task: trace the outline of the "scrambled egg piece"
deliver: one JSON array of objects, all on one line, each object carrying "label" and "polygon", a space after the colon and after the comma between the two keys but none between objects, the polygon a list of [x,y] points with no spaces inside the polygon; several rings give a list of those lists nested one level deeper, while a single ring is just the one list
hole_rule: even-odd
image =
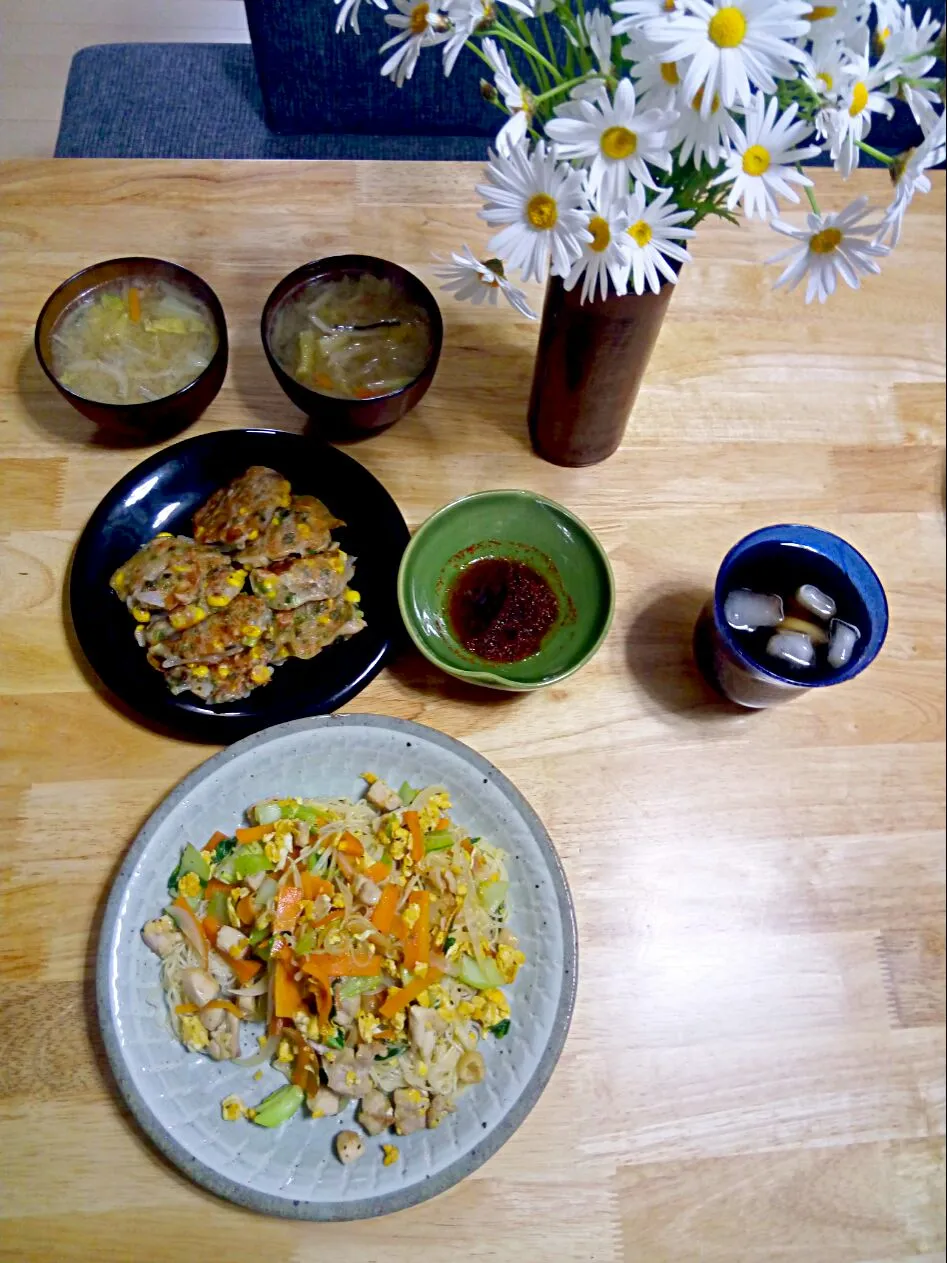
[{"label": "scrambled egg piece", "polygon": [[202,891],[202,887],[200,879],[196,872],[188,872],[179,878],[178,883],[178,892],[186,898],[199,898]]},{"label": "scrambled egg piece", "polygon": [[419,821],[422,832],[428,832],[434,829],[438,821],[450,810],[452,805],[450,797],[445,791],[432,796],[420,814]]},{"label": "scrambled egg piece", "polygon": [[221,1100],[221,1110],[222,1118],[226,1121],[236,1121],[245,1116],[247,1112],[246,1108],[242,1101],[235,1095],[231,1095]]},{"label": "scrambled egg piece", "polygon": [[409,905],[402,914],[402,919],[407,927],[411,929],[415,926],[420,916],[421,909],[419,904],[415,903]]},{"label": "scrambled egg piece", "polygon": [[506,983],[513,982],[521,965],[525,962],[525,954],[521,951],[502,944],[498,949],[496,959],[497,968]]},{"label": "scrambled egg piece", "polygon": [[400,1152],[397,1146],[389,1144],[382,1144],[383,1160],[383,1166],[391,1166],[399,1160]]},{"label": "scrambled egg piece", "polygon": [[289,855],[292,849],[292,835],[285,832],[272,838],[264,843],[264,852],[268,861],[278,870],[285,866]]},{"label": "scrambled egg piece", "polygon": [[190,1015],[181,1016],[180,1023],[182,1041],[190,1051],[199,1052],[209,1044],[209,1036],[206,1029],[197,1016]]},{"label": "scrambled egg piece", "polygon": [[374,1015],[368,1012],[359,1012],[357,1019],[357,1024],[360,1037],[364,1043],[371,1043],[375,1035],[379,1028],[379,1024]]},{"label": "scrambled egg piece", "polygon": [[282,1040],[278,1046],[277,1061],[287,1064],[293,1062],[293,1050],[288,1040]]}]

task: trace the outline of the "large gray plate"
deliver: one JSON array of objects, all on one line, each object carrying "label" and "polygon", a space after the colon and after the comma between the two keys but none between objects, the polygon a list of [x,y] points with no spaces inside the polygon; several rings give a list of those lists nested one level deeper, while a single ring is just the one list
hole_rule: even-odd
[{"label": "large gray plate", "polygon": [[[306,1219],[341,1220],[375,1216],[414,1205],[446,1189],[477,1168],[509,1138],[538,1099],[562,1051],[575,1001],[577,948],[574,912],[564,874],[545,827],[516,788],[486,760],[455,740],[421,725],[381,716],[347,715],[293,721],[247,738],[203,764],[168,796],[138,835],[118,875],[106,909],[97,962],[97,1000],[106,1049],[120,1089],[140,1124],[163,1153],[197,1182],[234,1202],[267,1213]],[[236,828],[248,803],[267,795],[358,796],[365,787],[358,774],[369,769],[393,783],[443,783],[451,790],[455,816],[469,831],[502,845],[509,854],[512,925],[528,958],[509,994],[513,1011],[513,1030],[503,1042],[485,1040],[486,1080],[460,1097],[457,1111],[440,1128],[398,1140],[402,1160],[385,1168],[379,1146],[392,1137],[366,1138],[367,1153],[355,1165],[343,1167],[334,1156],[332,1142],[336,1130],[351,1125],[351,1110],[338,1118],[315,1121],[300,1115],[275,1132],[220,1119],[219,1099],[233,1091],[251,1104],[285,1081],[269,1067],[259,1083],[250,1071],[186,1053],[169,1032],[158,985],[157,959],[142,944],[139,928],[167,904],[166,879],[186,841],[201,843],[216,830]]]}]

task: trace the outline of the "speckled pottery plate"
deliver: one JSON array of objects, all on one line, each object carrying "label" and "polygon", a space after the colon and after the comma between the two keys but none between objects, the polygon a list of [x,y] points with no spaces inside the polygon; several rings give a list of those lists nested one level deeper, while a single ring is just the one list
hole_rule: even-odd
[{"label": "speckled pottery plate", "polygon": [[[541,1095],[564,1046],[575,998],[577,945],[574,912],[563,870],[543,824],[516,788],[488,762],[456,740],[418,724],[382,716],[346,715],[297,720],[250,736],[207,761],[171,792],[139,833],[118,874],[106,908],[97,961],[97,1003],[106,1049],[121,1092],[143,1129],[163,1153],[195,1181],[223,1197],[260,1212],[303,1219],[346,1220],[376,1216],[415,1205],[451,1187],[482,1164],[512,1135]],[[397,1139],[401,1160],[386,1168],[380,1146],[393,1137],[365,1138],[366,1152],[357,1163],[344,1167],[333,1154],[336,1131],[353,1126],[351,1106],[339,1116],[316,1121],[301,1113],[275,1131],[221,1120],[219,1100],[232,1093],[253,1104],[286,1081],[270,1066],[256,1083],[252,1071],[187,1053],[170,1034],[160,990],[157,958],[142,944],[140,927],[167,905],[167,879],[185,842],[238,826],[249,803],[265,796],[361,796],[361,771],[371,769],[391,783],[444,784],[452,794],[455,815],[471,832],[499,842],[509,854],[511,926],[528,958],[509,992],[514,1026],[504,1041],[485,1040],[486,1079],[460,1096],[456,1112],[437,1129]],[[244,1056],[250,1049],[250,1035],[244,1033]]]}]

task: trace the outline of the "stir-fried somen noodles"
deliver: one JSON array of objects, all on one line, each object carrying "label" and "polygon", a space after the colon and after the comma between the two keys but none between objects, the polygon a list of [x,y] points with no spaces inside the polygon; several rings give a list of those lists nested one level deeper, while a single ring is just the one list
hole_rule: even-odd
[{"label": "stir-fried somen noodles", "polygon": [[86,399],[113,404],[132,404],[167,397],[195,380],[208,364],[217,348],[217,334],[208,308],[185,289],[162,280],[126,280],[108,283],[85,295],[65,311],[52,334],[52,368],[61,384]]},{"label": "stir-fried somen noodles", "polygon": [[[502,988],[513,982],[524,957],[506,926],[508,884],[504,852],[481,838],[472,838],[451,818],[449,793],[442,787],[393,789],[367,772],[368,791],[362,800],[266,799],[249,809],[252,826],[212,838],[202,852],[188,844],[168,884],[172,899],[165,913],[143,927],[144,941],[162,958],[161,976],[174,1032],[188,1050],[251,1068],[270,1062],[289,1082],[251,1109],[235,1096],[222,1101],[223,1116],[271,1127],[286,1121],[305,1104],[315,1118],[337,1113],[351,1100],[357,1101],[357,1120],[370,1136],[393,1127],[399,1135],[437,1126],[452,1109],[458,1092],[485,1077],[485,1063],[477,1046],[486,1033],[502,1039],[510,1029],[510,1006]],[[362,1150],[356,1133],[342,1133],[336,1149],[344,1162]],[[264,1033],[251,1040],[243,1030],[253,1022],[265,1022]]]},{"label": "stir-fried somen noodles", "polygon": [[371,398],[389,393],[411,383],[423,370],[431,352],[430,322],[423,308],[414,303],[389,280],[366,273],[355,276],[321,278],[302,287],[279,307],[274,318],[270,340],[271,348],[278,363],[299,382],[322,393],[347,398]]}]

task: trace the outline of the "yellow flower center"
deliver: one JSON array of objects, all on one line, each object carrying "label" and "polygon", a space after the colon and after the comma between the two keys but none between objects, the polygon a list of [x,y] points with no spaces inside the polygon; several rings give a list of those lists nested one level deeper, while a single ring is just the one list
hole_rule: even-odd
[{"label": "yellow flower center", "polygon": [[664,8],[666,12],[674,12],[676,5],[676,0],[664,0]]},{"label": "yellow flower center", "polygon": [[720,48],[734,48],[742,43],[746,34],[747,24],[746,19],[741,11],[737,7],[729,6],[717,11],[711,19],[708,25],[708,31],[711,41]]},{"label": "yellow flower center", "polygon": [[827,91],[832,91],[834,83],[833,76],[827,72],[820,72],[817,76],[817,78],[824,83]]},{"label": "yellow flower center", "polygon": [[868,89],[864,82],[859,81],[854,86],[852,93],[852,99],[849,108],[849,113],[852,118],[857,117],[864,109],[867,104],[869,95]]},{"label": "yellow flower center", "polygon": [[653,235],[651,226],[643,220],[639,220],[627,229],[628,235],[631,236],[638,246],[643,248],[649,244]]},{"label": "yellow flower center", "polygon": [[762,176],[769,168],[771,160],[769,152],[764,146],[754,145],[747,148],[743,156],[742,165],[744,173],[753,176]]},{"label": "yellow flower center", "polygon": [[829,5],[819,5],[813,7],[807,17],[810,22],[813,22],[833,17],[837,14],[837,6]]},{"label": "yellow flower center", "polygon": [[637,148],[637,137],[635,133],[622,126],[613,126],[606,129],[602,134],[600,141],[600,149],[608,158],[616,160],[624,159],[634,154]]},{"label": "yellow flower center", "polygon": [[527,204],[526,212],[528,220],[533,227],[540,230],[551,230],[555,225],[558,218],[558,212],[555,200],[549,195],[545,193],[538,193],[532,196]]},{"label": "yellow flower center", "polygon": [[680,79],[675,62],[660,63],[660,75],[664,82],[670,86],[676,86],[680,83]]},{"label": "yellow flower center", "polygon": [[429,6],[427,3],[423,2],[412,8],[410,16],[410,29],[413,35],[422,35],[428,26]]},{"label": "yellow flower center", "polygon": [[[702,106],[704,95],[704,88],[700,87],[691,102],[692,107],[695,112],[699,112]],[[716,113],[720,106],[720,101],[719,94],[715,93],[711,105],[711,114]]]},{"label": "yellow flower center", "polygon": [[839,229],[832,227],[822,230],[814,235],[809,241],[809,250],[813,253],[819,255],[827,255],[834,252],[843,239],[843,234]]},{"label": "yellow flower center", "polygon": [[593,238],[589,248],[598,253],[604,252],[611,242],[611,233],[607,221],[600,216],[593,216],[588,225],[588,229]]}]

